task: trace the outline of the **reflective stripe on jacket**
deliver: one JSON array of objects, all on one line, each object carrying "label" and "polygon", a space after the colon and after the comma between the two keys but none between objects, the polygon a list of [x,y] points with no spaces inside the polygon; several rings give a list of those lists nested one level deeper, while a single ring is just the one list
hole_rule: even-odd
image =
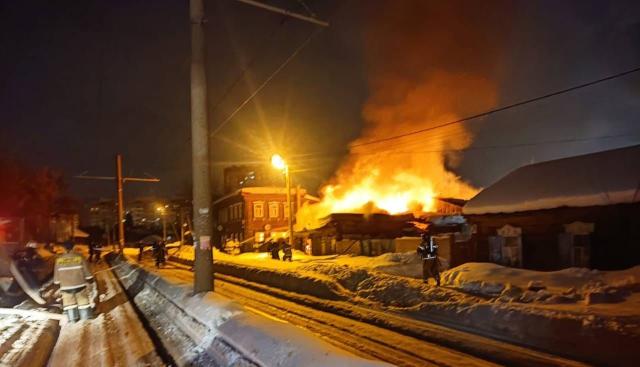
[{"label": "reflective stripe on jacket", "polygon": [[70,252],[60,255],[56,258],[54,269],[54,284],[59,284],[61,290],[67,290],[79,288],[86,286],[86,281],[92,279],[93,276],[89,270],[87,265],[82,256],[79,254]]}]

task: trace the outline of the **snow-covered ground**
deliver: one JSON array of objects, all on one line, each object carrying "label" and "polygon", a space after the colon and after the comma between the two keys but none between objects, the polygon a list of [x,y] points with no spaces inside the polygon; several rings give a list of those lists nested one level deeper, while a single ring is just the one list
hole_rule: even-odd
[{"label": "snow-covered ground", "polygon": [[50,319],[46,313],[26,310],[0,309],[0,366],[24,367],[41,366],[45,364],[54,345],[58,331],[58,321],[54,319]]},{"label": "snow-covered ground", "polygon": [[[162,340],[167,349],[179,365],[203,365],[266,366],[387,366],[385,363],[362,358],[340,349],[326,342],[307,331],[253,312],[249,312],[223,295],[212,293],[193,295],[191,281],[187,283],[171,272],[159,274],[131,265],[118,259],[113,260],[122,266],[114,269],[127,289],[133,293],[133,300]],[[126,250],[127,254],[137,257],[137,251]]]},{"label": "snow-covered ground", "polygon": [[[509,268],[487,263],[469,263],[443,272],[443,287],[438,288],[425,284],[419,279],[421,264],[415,253],[387,254],[376,257],[329,256],[313,257],[295,251],[293,263],[272,260],[267,253],[250,253],[234,256],[215,251],[214,256],[218,272],[298,293],[337,300],[348,300],[355,303],[401,313],[423,320],[427,320],[593,362],[624,365],[640,356],[636,346],[640,344],[640,266],[626,270],[606,272],[575,268],[554,272],[540,272]],[[173,255],[186,263],[194,258],[191,247],[183,247]]]},{"label": "snow-covered ground", "polygon": [[71,324],[63,321],[59,336],[49,362],[49,366],[53,367],[90,366],[103,367],[122,366],[164,366],[163,362],[156,352],[154,345],[119,284],[105,264],[93,267],[99,291],[99,302],[96,309],[96,318]]}]

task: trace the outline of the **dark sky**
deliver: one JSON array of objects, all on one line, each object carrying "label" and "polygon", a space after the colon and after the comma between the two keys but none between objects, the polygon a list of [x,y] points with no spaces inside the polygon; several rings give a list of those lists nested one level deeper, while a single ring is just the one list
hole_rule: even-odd
[{"label": "dark sky", "polygon": [[[130,184],[129,195],[172,195],[185,193],[190,185],[189,74],[190,39],[187,1],[168,0],[50,1],[0,1],[0,144],[29,163],[60,168],[69,176],[85,171],[97,175],[112,174],[114,154],[119,151],[125,158],[126,175],[155,175],[163,181],[158,184]],[[331,27],[320,32],[273,81],[211,140],[216,172],[226,162],[262,160],[274,151],[296,154],[314,153],[297,179],[313,189],[330,177],[347,150],[347,144],[359,136],[363,127],[362,109],[368,97],[372,57],[404,57],[400,54],[368,53],[363,40],[387,6],[383,0],[308,0],[304,2],[321,18],[331,18]],[[504,29],[498,73],[491,76],[498,87],[498,105],[507,104],[640,66],[640,1],[519,1],[510,3],[508,29]],[[514,168],[526,163],[640,143],[640,72],[618,80],[466,124],[475,136],[472,147],[627,134],[628,136],[558,144],[545,144],[517,148],[481,149],[466,152],[455,172],[474,185],[486,186]],[[210,124],[214,128],[314,30],[315,26],[228,0],[205,0],[208,20],[206,37]],[[112,196],[112,183],[70,180],[72,192],[81,197]],[[304,13],[297,0],[268,1]],[[229,93],[229,88],[247,63],[251,63],[250,72]],[[503,2],[485,1],[486,12],[503,12]],[[451,27],[464,26],[452,16]],[[481,18],[474,26],[483,27]]]}]

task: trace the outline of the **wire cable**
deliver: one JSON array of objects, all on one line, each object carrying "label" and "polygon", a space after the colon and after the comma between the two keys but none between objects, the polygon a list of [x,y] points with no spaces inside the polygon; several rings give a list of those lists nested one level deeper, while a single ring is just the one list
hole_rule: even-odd
[{"label": "wire cable", "polygon": [[286,67],[311,40],[316,35],[321,32],[323,28],[315,28],[299,46],[285,60],[281,65],[277,68],[240,104],[234,109],[232,113],[219,124],[209,136],[213,136],[223,128],[228,122],[232,120],[239,111],[243,109],[245,105],[249,103],[256,95],[260,93],[265,86],[281,71]]},{"label": "wire cable", "polygon": [[374,144],[390,141],[434,130],[448,126],[483,117],[499,112],[539,101],[556,96],[574,91],[618,78],[640,71],[640,67],[635,68],[616,74],[565,89],[546,94],[541,96],[529,99],[511,104],[474,115],[422,129],[384,138],[364,142],[350,145],[352,148]]}]

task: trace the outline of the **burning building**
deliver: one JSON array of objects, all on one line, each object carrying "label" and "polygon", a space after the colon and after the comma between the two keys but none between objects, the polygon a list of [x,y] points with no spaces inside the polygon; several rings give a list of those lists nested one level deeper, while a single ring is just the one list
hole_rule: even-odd
[{"label": "burning building", "polygon": [[[454,171],[462,158],[461,152],[472,143],[473,133],[462,123],[446,123],[495,107],[498,95],[495,81],[501,54],[501,46],[509,17],[488,10],[482,4],[447,2],[402,1],[383,4],[386,9],[374,9],[367,15],[370,22],[364,34],[370,95],[363,108],[364,127],[362,135],[351,143],[349,154],[333,177],[320,191],[321,203],[303,207],[298,214],[296,225],[298,231],[307,235],[306,241],[326,243],[330,246],[311,245],[311,253],[341,252],[339,244],[332,243],[346,236],[358,237],[360,242],[370,239],[391,240],[405,235],[406,218],[424,218],[435,214],[459,214],[461,205],[480,190],[459,177]],[[348,226],[342,222],[354,219],[361,222],[359,226]],[[382,251],[393,250],[393,245],[381,245]],[[345,233],[344,226],[358,230]],[[371,255],[379,251],[366,251],[360,253]],[[500,12],[508,12],[510,6],[506,5]]]}]

